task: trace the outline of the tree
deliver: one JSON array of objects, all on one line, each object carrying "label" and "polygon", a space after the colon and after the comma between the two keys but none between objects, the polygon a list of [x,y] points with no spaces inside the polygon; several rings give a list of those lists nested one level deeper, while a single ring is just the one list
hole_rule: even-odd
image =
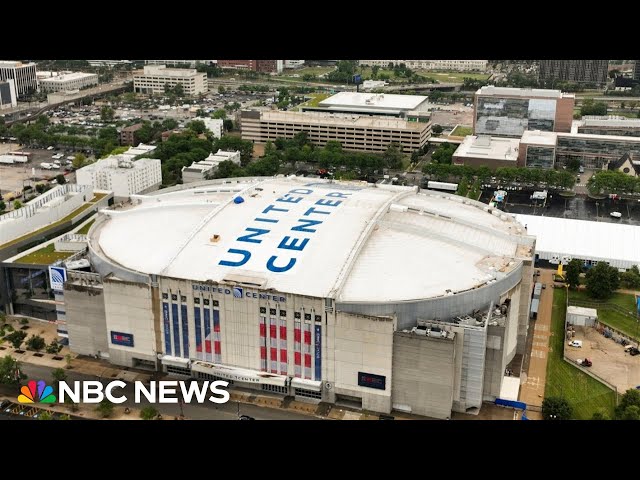
[{"label": "tree", "polygon": [[217,119],[226,119],[227,114],[225,109],[219,109],[217,110],[215,110],[212,115],[212,118]]},{"label": "tree", "polygon": [[63,368],[55,368],[51,373],[53,381],[56,382],[64,381],[67,379],[67,375]]},{"label": "tree", "polygon": [[5,338],[15,349],[19,349],[27,335],[24,331],[20,330],[16,330],[10,334],[5,336]]},{"label": "tree", "polygon": [[77,154],[76,154],[72,162],[72,164],[73,168],[77,169],[81,168],[85,165],[86,161],[86,157],[83,153],[79,153]]},{"label": "tree", "polygon": [[623,100],[620,104],[620,108],[623,110],[625,109],[626,105],[624,101]]},{"label": "tree", "polygon": [[4,201],[0,200],[0,213],[5,211],[6,209],[6,205]]},{"label": "tree", "polygon": [[567,285],[572,288],[577,288],[580,283],[580,275],[582,268],[582,262],[576,259],[572,259],[567,266],[566,271],[566,277],[565,275]]},{"label": "tree", "polygon": [[234,126],[234,124],[233,120],[229,119],[224,119],[223,122],[223,127],[225,131],[229,131],[233,130]]},{"label": "tree", "polygon": [[23,204],[19,200],[15,200],[13,204],[14,205],[14,209],[17,210],[21,208],[22,208]]},{"label": "tree", "polygon": [[387,148],[383,155],[383,159],[387,167],[387,168],[396,170],[402,168],[402,162],[403,156],[402,152],[400,148],[397,144],[391,143]]},{"label": "tree", "polygon": [[609,266],[606,262],[599,262],[597,265],[589,270],[586,275],[586,289],[589,296],[595,299],[608,299],[619,286],[619,276],[617,268]]},{"label": "tree", "polygon": [[47,411],[42,411],[38,416],[38,420],[53,420],[53,417],[51,413]]},{"label": "tree", "polygon": [[37,335],[33,335],[27,340],[26,344],[27,346],[30,350],[39,351],[46,347],[46,341],[41,337]]},{"label": "tree", "polygon": [[542,415],[545,420],[569,420],[572,415],[572,408],[566,399],[559,397],[548,397],[543,400],[542,409]]},{"label": "tree", "polygon": [[20,381],[23,376],[20,372],[20,363],[11,356],[8,355],[0,359],[0,384],[11,385],[17,385]]},{"label": "tree", "polygon": [[631,405],[633,406],[630,406],[625,409],[621,418],[623,420],[640,420],[640,407],[635,405]]},{"label": "tree", "polygon": [[457,148],[456,145],[446,142],[439,145],[437,149],[433,152],[432,157],[433,160],[440,164],[445,164],[450,165],[452,162],[452,157]]},{"label": "tree", "polygon": [[144,420],[151,420],[155,419],[159,415],[159,411],[153,407],[152,406],[148,406],[143,408],[140,412],[140,418]]},{"label": "tree", "polygon": [[607,104],[604,102],[595,102],[592,98],[588,98],[583,101],[581,108],[581,116],[590,115],[607,115]]},{"label": "tree", "polygon": [[619,73],[620,75],[620,70],[618,69],[613,69],[608,72],[608,74],[609,78],[614,79]]},{"label": "tree", "polygon": [[432,126],[432,133],[435,135],[440,135],[443,131],[444,130],[442,126],[437,124]]},{"label": "tree", "polygon": [[218,93],[220,94],[224,94],[226,92],[226,88],[222,85],[219,85],[218,88]]},{"label": "tree", "polygon": [[177,128],[179,123],[175,119],[171,118],[170,118],[163,120],[162,124],[161,124],[163,129],[166,130],[172,130],[176,128]]},{"label": "tree", "polygon": [[62,174],[58,174],[55,178],[58,185],[64,185],[66,182],[66,177]]},{"label": "tree", "polygon": [[72,358],[71,354],[66,354],[64,358],[65,358],[66,366],[67,369],[69,369],[71,368]]},{"label": "tree", "polygon": [[567,170],[574,172],[574,173],[579,171],[581,164],[580,160],[579,159],[575,157],[571,157],[566,163]]},{"label": "tree", "polygon": [[[623,394],[617,407],[615,411],[616,419],[628,419],[624,417],[632,417],[638,415],[638,410],[640,407],[640,390],[634,389],[629,389]],[[636,420],[639,418],[627,418],[630,419]]]},{"label": "tree", "polygon": [[107,418],[111,416],[113,412],[114,408],[114,406],[112,403],[105,399],[105,400],[101,401],[96,408],[96,410],[100,413],[103,418]]},{"label": "tree", "polygon": [[637,265],[633,265],[632,268],[620,274],[620,283],[627,288],[632,289],[640,289],[640,271]]},{"label": "tree", "polygon": [[109,122],[113,121],[114,117],[114,113],[115,113],[113,108],[107,105],[106,105],[102,107],[100,113],[102,122]]}]

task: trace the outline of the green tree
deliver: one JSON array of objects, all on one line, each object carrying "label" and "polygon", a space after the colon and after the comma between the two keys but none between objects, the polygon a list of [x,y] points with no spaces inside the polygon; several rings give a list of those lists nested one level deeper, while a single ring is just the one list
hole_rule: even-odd
[{"label": "green tree", "polygon": [[438,124],[434,124],[432,128],[432,133],[437,136],[439,136],[443,131],[444,130],[442,126]]},{"label": "green tree", "polygon": [[[636,389],[629,389],[623,394],[617,407],[615,411],[616,419],[626,419],[625,417],[638,415],[637,414],[640,407],[640,390]],[[629,418],[634,420],[638,418],[636,418]],[[629,411],[627,410],[632,409]]]},{"label": "green tree", "polygon": [[55,382],[65,381],[67,379],[67,375],[63,368],[57,368],[53,370],[52,370],[51,374],[52,376],[52,380]]},{"label": "green tree", "polygon": [[607,115],[607,104],[604,102],[595,102],[592,98],[584,99],[581,108],[581,116],[590,115]]},{"label": "green tree", "polygon": [[144,420],[152,420],[158,417],[159,411],[153,407],[151,406],[145,406],[140,412],[140,418]]},{"label": "green tree", "polygon": [[229,119],[224,119],[223,122],[223,127],[225,131],[232,131],[234,127],[234,123],[233,120]]},{"label": "green tree", "polygon": [[101,107],[100,113],[101,119],[104,122],[109,122],[113,121],[115,112],[113,108],[107,105]]},{"label": "green tree", "polygon": [[217,119],[226,119],[227,115],[227,114],[226,110],[222,109],[217,109],[219,110],[215,110],[212,115],[212,118]]},{"label": "green tree", "polygon": [[103,418],[109,418],[112,414],[114,409],[114,405],[112,403],[105,399],[105,400],[101,401],[96,408],[96,411],[100,413]]},{"label": "green tree", "polygon": [[608,299],[619,286],[619,276],[617,268],[609,266],[606,262],[599,262],[597,265],[589,270],[586,275],[586,289],[589,296],[595,299]]},{"label": "green tree", "polygon": [[437,149],[433,152],[432,157],[433,160],[440,164],[445,164],[450,165],[452,162],[452,157],[457,148],[456,145],[446,142],[439,145]]},{"label": "green tree", "polygon": [[571,157],[566,163],[567,170],[574,172],[578,172],[581,165],[581,163],[579,159],[575,157]]},{"label": "green tree", "polygon": [[46,343],[45,339],[37,335],[33,335],[27,340],[26,344],[28,349],[35,351],[39,351],[46,347]]},{"label": "green tree", "polygon": [[19,200],[15,200],[13,204],[14,205],[14,209],[17,210],[21,208],[22,208],[23,204]]},{"label": "green tree", "polygon": [[4,201],[0,200],[0,214],[6,210],[6,203]]},{"label": "green tree", "polygon": [[632,289],[640,289],[640,271],[636,264],[626,271],[620,274],[620,283],[627,288]]},{"label": "green tree", "polygon": [[226,92],[226,88],[222,85],[219,85],[218,88],[218,93],[220,94],[224,94]]},{"label": "green tree", "polygon": [[67,369],[70,369],[72,366],[72,358],[71,354],[66,354],[64,358],[65,358],[66,366]]},{"label": "green tree", "polygon": [[73,168],[77,169],[81,168],[85,165],[86,161],[86,157],[83,153],[79,153],[75,155],[73,160],[72,163]]},{"label": "green tree", "polygon": [[569,263],[566,268],[566,282],[569,287],[576,288],[580,285],[580,275],[582,268],[582,262],[576,259],[572,259]]},{"label": "green tree", "polygon": [[27,378],[20,373],[20,363],[11,356],[7,354],[7,356],[0,358],[0,384],[11,385],[18,385],[22,377]]},{"label": "green tree", "polygon": [[5,336],[5,338],[8,342],[12,344],[13,348],[18,349],[20,348],[23,342],[27,335],[24,331],[20,330],[16,330],[10,334]]},{"label": "green tree", "polygon": [[621,418],[623,420],[640,420],[640,407],[635,405],[631,405],[633,406],[630,406],[625,409]]},{"label": "green tree", "polygon": [[191,130],[197,134],[201,134],[205,132],[206,128],[205,124],[203,121],[199,120],[193,120],[186,125],[187,129]]},{"label": "green tree", "polygon": [[47,411],[42,411],[38,416],[38,420],[53,420],[53,417],[51,413]]},{"label": "green tree", "polygon": [[166,118],[168,119],[163,120],[162,124],[161,124],[163,129],[166,130],[172,130],[178,127],[178,123],[177,120],[170,118]]},{"label": "green tree", "polygon": [[543,400],[542,409],[542,415],[545,420],[569,420],[572,415],[572,409],[567,400],[561,397],[548,397]]},{"label": "green tree", "polygon": [[66,177],[62,174],[58,174],[55,178],[58,185],[64,185],[66,182]]},{"label": "green tree", "polygon": [[402,168],[402,164],[403,156],[400,146],[396,144],[390,143],[383,155],[383,159],[387,167],[387,168],[395,170]]}]

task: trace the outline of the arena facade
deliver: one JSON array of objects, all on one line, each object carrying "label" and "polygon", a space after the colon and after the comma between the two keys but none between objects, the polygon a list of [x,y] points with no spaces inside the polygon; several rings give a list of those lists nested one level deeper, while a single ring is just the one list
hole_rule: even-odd
[{"label": "arena facade", "polygon": [[168,372],[174,375],[227,380],[233,384],[317,401],[354,403],[368,410],[387,413],[394,409],[437,418],[449,418],[452,411],[477,412],[483,401],[498,398],[507,366],[524,353],[533,274],[532,263],[536,242],[513,217],[466,198],[413,188],[290,177],[209,181],[132,197],[132,205],[121,209],[101,211],[89,234],[89,253],[95,273],[70,274],[64,287],[71,350],[110,359],[113,364]]}]

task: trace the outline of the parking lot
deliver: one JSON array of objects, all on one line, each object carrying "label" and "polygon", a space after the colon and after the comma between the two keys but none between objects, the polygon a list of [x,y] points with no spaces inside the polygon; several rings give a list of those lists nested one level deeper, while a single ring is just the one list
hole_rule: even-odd
[{"label": "parking lot", "polygon": [[576,331],[574,339],[583,341],[583,346],[579,348],[568,346],[568,342],[565,342],[565,353],[567,358],[574,362],[579,359],[589,358],[594,364],[588,369],[594,374],[617,387],[619,393],[623,393],[628,389],[633,389],[640,384],[640,355],[632,356],[624,352],[624,347],[613,340],[604,336],[595,329],[590,327],[583,327],[575,326]]},{"label": "parking lot", "polygon": [[[640,201],[607,199],[601,200],[596,200],[580,195],[573,197],[563,197],[557,194],[550,194],[544,207],[541,201],[534,201],[529,198],[534,191],[510,191],[507,196],[505,205],[498,207],[506,212],[516,214],[541,215],[554,217],[625,224],[630,225],[640,225]],[[480,201],[485,203],[489,202],[495,190],[491,188],[483,191]],[[614,218],[610,216],[610,212],[621,212],[622,218]]]}]

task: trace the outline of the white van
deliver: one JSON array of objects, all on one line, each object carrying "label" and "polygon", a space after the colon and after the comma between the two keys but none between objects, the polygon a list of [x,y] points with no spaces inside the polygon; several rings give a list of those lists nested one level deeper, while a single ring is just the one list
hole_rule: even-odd
[{"label": "white van", "polygon": [[582,348],[582,341],[580,340],[571,340],[568,345],[574,347],[578,348]]}]

